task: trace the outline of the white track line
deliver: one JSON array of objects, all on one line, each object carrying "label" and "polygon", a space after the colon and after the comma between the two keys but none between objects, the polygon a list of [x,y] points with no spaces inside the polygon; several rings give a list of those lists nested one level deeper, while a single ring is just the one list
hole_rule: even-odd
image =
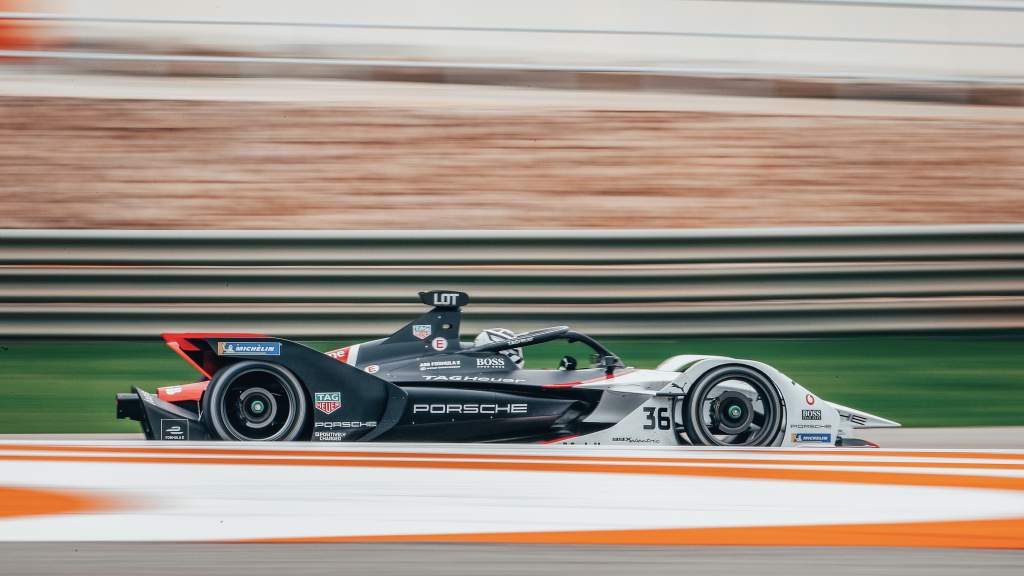
[{"label": "white track line", "polygon": [[[0,540],[128,540],[157,541],[451,533],[597,530],[654,528],[873,523],[1024,517],[1024,491],[945,487],[645,474],[644,467],[864,472],[931,475],[1024,477],[1024,469],[986,470],[989,464],[1024,464],[1007,458],[1024,452],[985,452],[982,459],[946,458],[916,451],[906,461],[930,463],[938,468],[886,467],[851,467],[849,462],[901,462],[898,457],[839,452],[828,456],[770,451],[762,453],[712,450],[582,449],[433,445],[407,446],[257,446],[220,443],[188,447],[200,454],[174,454],[182,445],[141,444],[137,442],[70,443],[0,442],[0,486],[68,490],[117,497],[128,507],[104,512],[0,519]],[[482,462],[501,465],[540,464],[641,467],[631,474],[598,471],[483,470],[459,468],[459,464]],[[118,457],[125,462],[11,460],[27,455],[58,458]],[[616,458],[670,458],[692,458],[700,462],[624,462]],[[219,464],[177,462],[186,457],[216,460]],[[382,467],[396,462],[448,467]],[[245,457],[267,462],[264,466],[241,463]],[[951,462],[972,464],[972,468],[945,468]],[[96,448],[125,450],[110,454],[88,451]],[[20,449],[53,447],[51,454]],[[786,461],[782,464],[758,464],[765,459]],[[157,457],[159,464],[135,460]],[[234,452],[221,455],[209,451],[226,449]],[[810,459],[834,464],[805,464]],[[740,463],[720,462],[722,458],[737,459]],[[331,456],[332,451],[359,454]]]}]

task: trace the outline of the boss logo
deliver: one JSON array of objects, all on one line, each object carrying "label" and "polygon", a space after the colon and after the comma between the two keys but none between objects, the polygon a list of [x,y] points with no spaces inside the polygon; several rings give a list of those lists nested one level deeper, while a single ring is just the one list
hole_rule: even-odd
[{"label": "boss logo", "polygon": [[814,420],[818,421],[822,420],[822,415],[820,409],[803,409],[802,412],[802,420]]},{"label": "boss logo", "polygon": [[451,307],[456,306],[458,294],[454,293],[433,293],[433,304],[436,306],[444,306]]},{"label": "boss logo", "polygon": [[505,357],[499,356],[494,357],[480,358],[476,359],[476,368],[506,368]]}]

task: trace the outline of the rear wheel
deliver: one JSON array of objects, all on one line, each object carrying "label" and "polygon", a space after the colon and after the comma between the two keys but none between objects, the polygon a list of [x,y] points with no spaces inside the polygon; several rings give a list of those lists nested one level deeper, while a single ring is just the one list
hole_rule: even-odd
[{"label": "rear wheel", "polygon": [[215,374],[202,399],[202,418],[212,432],[224,440],[257,441],[282,441],[295,440],[304,430],[308,416],[308,400],[303,386],[290,371],[276,364],[254,361],[244,361],[228,366]]},{"label": "rear wheel", "polygon": [[745,446],[770,446],[779,444],[784,420],[781,396],[773,382],[762,373],[749,367],[736,365],[719,367],[708,372],[693,385],[682,406],[682,418],[687,438],[694,445]]}]

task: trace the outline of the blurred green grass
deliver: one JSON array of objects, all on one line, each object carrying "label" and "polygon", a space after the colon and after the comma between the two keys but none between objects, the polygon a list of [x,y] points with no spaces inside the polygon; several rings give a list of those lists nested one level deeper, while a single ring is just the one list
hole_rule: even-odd
[{"label": "blurred green grass", "polygon": [[[942,337],[853,337],[818,339],[607,339],[602,341],[621,356],[628,365],[651,368],[670,355],[686,353],[723,355],[767,361],[824,398],[902,422],[906,426],[1024,425],[1024,338]],[[135,422],[115,420],[114,394],[136,385],[147,389],[193,381],[197,374],[160,342],[64,342],[0,342],[0,433],[57,433],[130,432],[139,430]],[[534,368],[555,367],[562,354],[573,353],[585,366],[589,353],[576,344],[553,343],[527,349],[527,365]],[[316,349],[327,350],[347,343],[310,342]]]}]

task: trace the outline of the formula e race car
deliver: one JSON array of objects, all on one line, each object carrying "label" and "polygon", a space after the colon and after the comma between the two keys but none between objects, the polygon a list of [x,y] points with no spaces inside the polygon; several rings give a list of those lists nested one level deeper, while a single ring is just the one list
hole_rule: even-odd
[{"label": "formula e race car", "polygon": [[[117,417],[140,421],[147,439],[186,441],[208,440],[353,442],[358,441],[515,442],[576,444],[762,446],[862,446],[871,444],[851,437],[853,429],[899,426],[894,422],[821,399],[771,366],[759,362],[716,356],[681,355],[668,358],[654,370],[625,367],[620,358],[591,337],[563,325],[517,334],[499,329],[486,331],[471,345],[460,340],[461,308],[470,301],[466,293],[450,291],[420,292],[421,301],[433,308],[388,337],[323,353],[295,342],[256,334],[181,333],[163,335],[166,343],[203,376],[195,383],[159,388],[155,395],[139,389],[117,395]],[[556,340],[582,343],[593,351],[593,366],[581,368],[572,356],[563,357],[557,369],[525,369],[522,348]]]}]

